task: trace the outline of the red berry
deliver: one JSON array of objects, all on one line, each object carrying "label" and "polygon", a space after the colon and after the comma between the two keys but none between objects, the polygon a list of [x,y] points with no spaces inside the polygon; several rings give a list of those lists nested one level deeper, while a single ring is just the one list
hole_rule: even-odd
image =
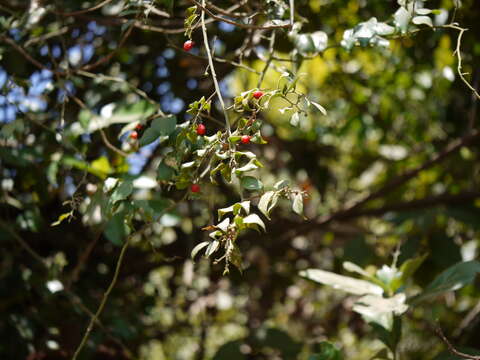
[{"label": "red berry", "polygon": [[191,40],[188,40],[184,42],[183,48],[185,51],[189,51],[194,47],[195,43]]},{"label": "red berry", "polygon": [[192,191],[190,192],[196,193],[200,192],[200,189],[201,191],[200,185],[196,184],[192,184],[190,190]]},{"label": "red berry", "polygon": [[137,124],[135,128],[135,129],[139,131],[140,130],[142,130],[143,126],[142,124]]},{"label": "red berry", "polygon": [[251,142],[250,141],[251,137],[248,135],[244,135],[241,137],[241,141],[243,144],[247,144]]},{"label": "red berry", "polygon": [[206,131],[206,128],[204,124],[199,124],[196,129],[197,134],[202,136],[205,135]]},{"label": "red berry", "polygon": [[261,98],[264,94],[263,92],[258,90],[259,91],[254,91],[253,94],[252,94],[255,99],[257,99]]},{"label": "red berry", "polygon": [[133,131],[130,135],[130,138],[135,139],[139,138],[138,137],[138,135],[137,131]]}]

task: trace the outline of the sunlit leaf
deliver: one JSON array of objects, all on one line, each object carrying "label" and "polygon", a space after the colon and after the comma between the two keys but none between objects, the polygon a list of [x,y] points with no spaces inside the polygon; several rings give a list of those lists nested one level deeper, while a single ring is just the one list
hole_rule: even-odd
[{"label": "sunlit leaf", "polygon": [[309,269],[300,272],[300,276],[304,277],[310,280],[326,285],[331,286],[335,289],[341,290],[356,295],[363,295],[370,294],[379,296],[383,294],[383,289],[379,286],[367,281],[357,279],[340,275],[330,272],[318,269]]}]

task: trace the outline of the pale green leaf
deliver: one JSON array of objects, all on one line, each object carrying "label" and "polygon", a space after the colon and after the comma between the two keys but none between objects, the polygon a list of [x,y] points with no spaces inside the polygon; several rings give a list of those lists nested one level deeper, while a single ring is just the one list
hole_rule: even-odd
[{"label": "pale green leaf", "polygon": [[191,252],[191,257],[193,260],[198,253],[200,251],[211,243],[212,242],[207,241],[203,241],[195,246],[193,250]]},{"label": "pale green leaf", "polygon": [[251,214],[243,218],[243,224],[246,225],[248,226],[246,227],[252,227],[249,225],[253,225],[253,227],[257,230],[258,230],[257,226],[266,231],[266,228],[264,223],[260,217],[256,214]]},{"label": "pale green leaf", "polygon": [[367,281],[340,275],[330,272],[318,269],[307,269],[307,270],[300,272],[300,276],[325,285],[331,286],[335,289],[341,290],[356,295],[363,295],[370,294],[379,296],[383,294],[383,289],[379,286]]}]

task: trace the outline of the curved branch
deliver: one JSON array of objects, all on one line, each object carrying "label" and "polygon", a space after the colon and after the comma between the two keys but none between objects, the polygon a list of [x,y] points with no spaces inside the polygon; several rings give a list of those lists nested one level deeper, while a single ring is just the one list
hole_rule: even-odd
[{"label": "curved branch", "polygon": [[292,27],[291,23],[286,24],[282,25],[269,25],[265,26],[257,25],[244,24],[233,21],[215,14],[206,7],[204,6],[206,2],[202,2],[202,4],[195,0],[189,0],[201,9],[202,13],[206,13],[214,19],[220,21],[242,28],[247,29],[267,30],[278,29],[288,29]]},{"label": "curved branch", "polygon": [[53,12],[57,15],[66,16],[74,16],[83,14],[94,11],[101,8],[109,3],[110,3],[114,0],[104,0],[104,1],[90,8],[85,9],[71,12]]},{"label": "curved branch", "polygon": [[472,355],[461,352],[454,348],[454,347],[446,337],[440,327],[437,327],[436,332],[436,333],[439,337],[446,345],[450,353],[461,358],[473,360],[480,360],[480,356],[478,355]]}]

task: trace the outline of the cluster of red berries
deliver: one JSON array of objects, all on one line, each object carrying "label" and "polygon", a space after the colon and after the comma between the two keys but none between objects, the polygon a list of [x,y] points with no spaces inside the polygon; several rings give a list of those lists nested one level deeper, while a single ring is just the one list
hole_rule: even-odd
[{"label": "cluster of red berries", "polygon": [[143,125],[141,124],[137,124],[135,128],[135,130],[130,133],[130,138],[135,140],[138,139],[139,133],[138,135],[138,131],[142,130],[143,129]]}]

